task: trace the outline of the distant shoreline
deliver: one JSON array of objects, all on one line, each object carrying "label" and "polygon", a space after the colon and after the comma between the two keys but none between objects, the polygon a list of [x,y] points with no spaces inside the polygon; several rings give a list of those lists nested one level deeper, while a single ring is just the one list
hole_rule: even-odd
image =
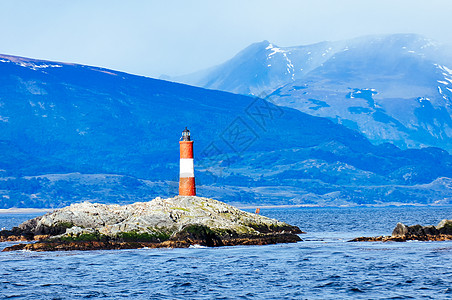
[{"label": "distant shoreline", "polygon": [[39,213],[45,213],[50,212],[56,210],[52,208],[10,208],[8,209],[0,209],[0,214],[20,214]]},{"label": "distant shoreline", "polygon": [[346,205],[332,206],[328,206],[313,204],[288,205],[248,205],[244,206],[236,205],[235,206],[240,209],[254,209],[258,208],[262,209],[285,208],[362,208],[367,207],[365,208],[396,207],[451,207],[451,204],[437,205],[439,204],[433,204],[427,205],[429,204],[407,203],[395,203],[391,202],[391,203],[378,204],[358,205]]},{"label": "distant shoreline", "polygon": [[301,205],[253,205],[242,206],[238,205],[236,207],[240,209],[253,209],[258,208],[262,209],[269,208],[299,208],[303,207],[306,208],[321,207],[323,206],[315,205],[308,205],[305,204]]}]

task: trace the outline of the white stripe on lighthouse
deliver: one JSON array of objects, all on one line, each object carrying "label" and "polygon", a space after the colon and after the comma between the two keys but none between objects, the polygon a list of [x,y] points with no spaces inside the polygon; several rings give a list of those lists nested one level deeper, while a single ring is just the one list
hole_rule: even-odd
[{"label": "white stripe on lighthouse", "polygon": [[180,161],[180,177],[183,178],[190,177],[194,177],[194,167],[193,158],[181,158]]}]

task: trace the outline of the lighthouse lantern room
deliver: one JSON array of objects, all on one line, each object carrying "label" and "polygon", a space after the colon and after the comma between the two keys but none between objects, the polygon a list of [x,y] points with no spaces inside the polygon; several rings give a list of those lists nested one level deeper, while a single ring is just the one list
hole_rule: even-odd
[{"label": "lighthouse lantern room", "polygon": [[181,140],[184,141],[190,141],[190,132],[187,128],[186,126],[185,128],[182,132],[182,135]]},{"label": "lighthouse lantern room", "polygon": [[194,173],[193,150],[193,142],[190,137],[190,132],[186,127],[183,131],[180,140],[180,170],[179,193],[180,196],[195,196],[196,194],[195,182]]}]

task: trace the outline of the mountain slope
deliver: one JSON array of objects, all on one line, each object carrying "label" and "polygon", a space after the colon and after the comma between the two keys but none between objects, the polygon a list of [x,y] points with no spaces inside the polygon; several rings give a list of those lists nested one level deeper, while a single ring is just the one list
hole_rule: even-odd
[{"label": "mountain slope", "polygon": [[227,62],[195,76],[188,75],[178,80],[194,85],[244,94],[255,94],[263,96],[277,104],[291,107],[310,114],[329,118],[352,129],[358,130],[375,143],[391,142],[402,148],[434,146],[452,151],[452,120],[450,116],[452,108],[452,60],[443,54],[444,49],[430,40],[417,35],[389,35],[385,36],[373,36],[338,42],[327,42],[311,45],[295,47],[277,47],[266,41],[252,45]]},{"label": "mountain slope", "polygon": [[[274,149],[279,145],[294,147],[313,145],[335,139],[352,147],[359,147],[365,150],[371,146],[364,137],[326,120],[303,114],[291,109],[282,109],[263,101],[243,96],[208,90],[93,67],[35,61],[19,58],[9,60],[4,56],[0,67],[0,78],[2,85],[0,92],[1,140],[6,140],[31,155],[61,161],[79,171],[104,171],[119,172],[123,169],[145,178],[153,175],[155,166],[149,166],[149,162],[178,162],[178,142],[181,131],[186,125],[195,133],[198,152],[220,135],[225,140],[229,124],[243,126],[254,140],[250,145],[224,145],[224,151],[229,152]],[[268,115],[259,115],[259,110],[265,110]],[[310,130],[302,129],[306,124],[311,124]],[[285,135],[278,134],[285,129]]]},{"label": "mountain slope", "polygon": [[[278,107],[262,99],[209,90],[87,66],[43,61],[2,55],[0,59],[0,137],[2,152],[0,187],[0,207],[23,206],[62,206],[72,202],[93,199],[99,202],[128,203],[157,196],[170,196],[177,193],[179,150],[178,140],[184,127],[188,126],[195,141],[196,176],[199,194],[237,203],[297,203],[305,201],[333,204],[348,198],[347,203],[358,203],[360,195],[356,192],[369,185],[390,187],[405,186],[413,202],[428,203],[451,198],[446,179],[452,177],[452,158],[447,152],[433,148],[405,151],[389,145],[374,146],[360,134],[324,118],[314,117],[293,109]],[[439,178],[445,178],[432,198],[414,195],[423,193],[419,185],[428,184]],[[401,198],[400,194],[396,197],[370,201],[385,202]],[[367,194],[374,195],[375,189],[369,188]]]}]

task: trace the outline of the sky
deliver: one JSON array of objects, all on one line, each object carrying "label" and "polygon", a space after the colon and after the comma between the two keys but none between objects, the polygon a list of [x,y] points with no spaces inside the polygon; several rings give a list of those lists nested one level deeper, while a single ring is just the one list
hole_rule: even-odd
[{"label": "sky", "polygon": [[84,64],[103,67],[151,77],[158,77],[163,74],[173,76],[190,73],[222,63],[252,43],[267,40],[278,46],[294,46],[314,43],[327,40],[334,41],[372,34],[417,33],[440,42],[452,45],[452,35],[450,31],[452,20],[452,0],[446,0],[243,0],[209,0],[175,1],[129,0],[125,1],[107,0],[83,0],[73,1],[51,0],[0,0],[0,53],[49,60]]}]

